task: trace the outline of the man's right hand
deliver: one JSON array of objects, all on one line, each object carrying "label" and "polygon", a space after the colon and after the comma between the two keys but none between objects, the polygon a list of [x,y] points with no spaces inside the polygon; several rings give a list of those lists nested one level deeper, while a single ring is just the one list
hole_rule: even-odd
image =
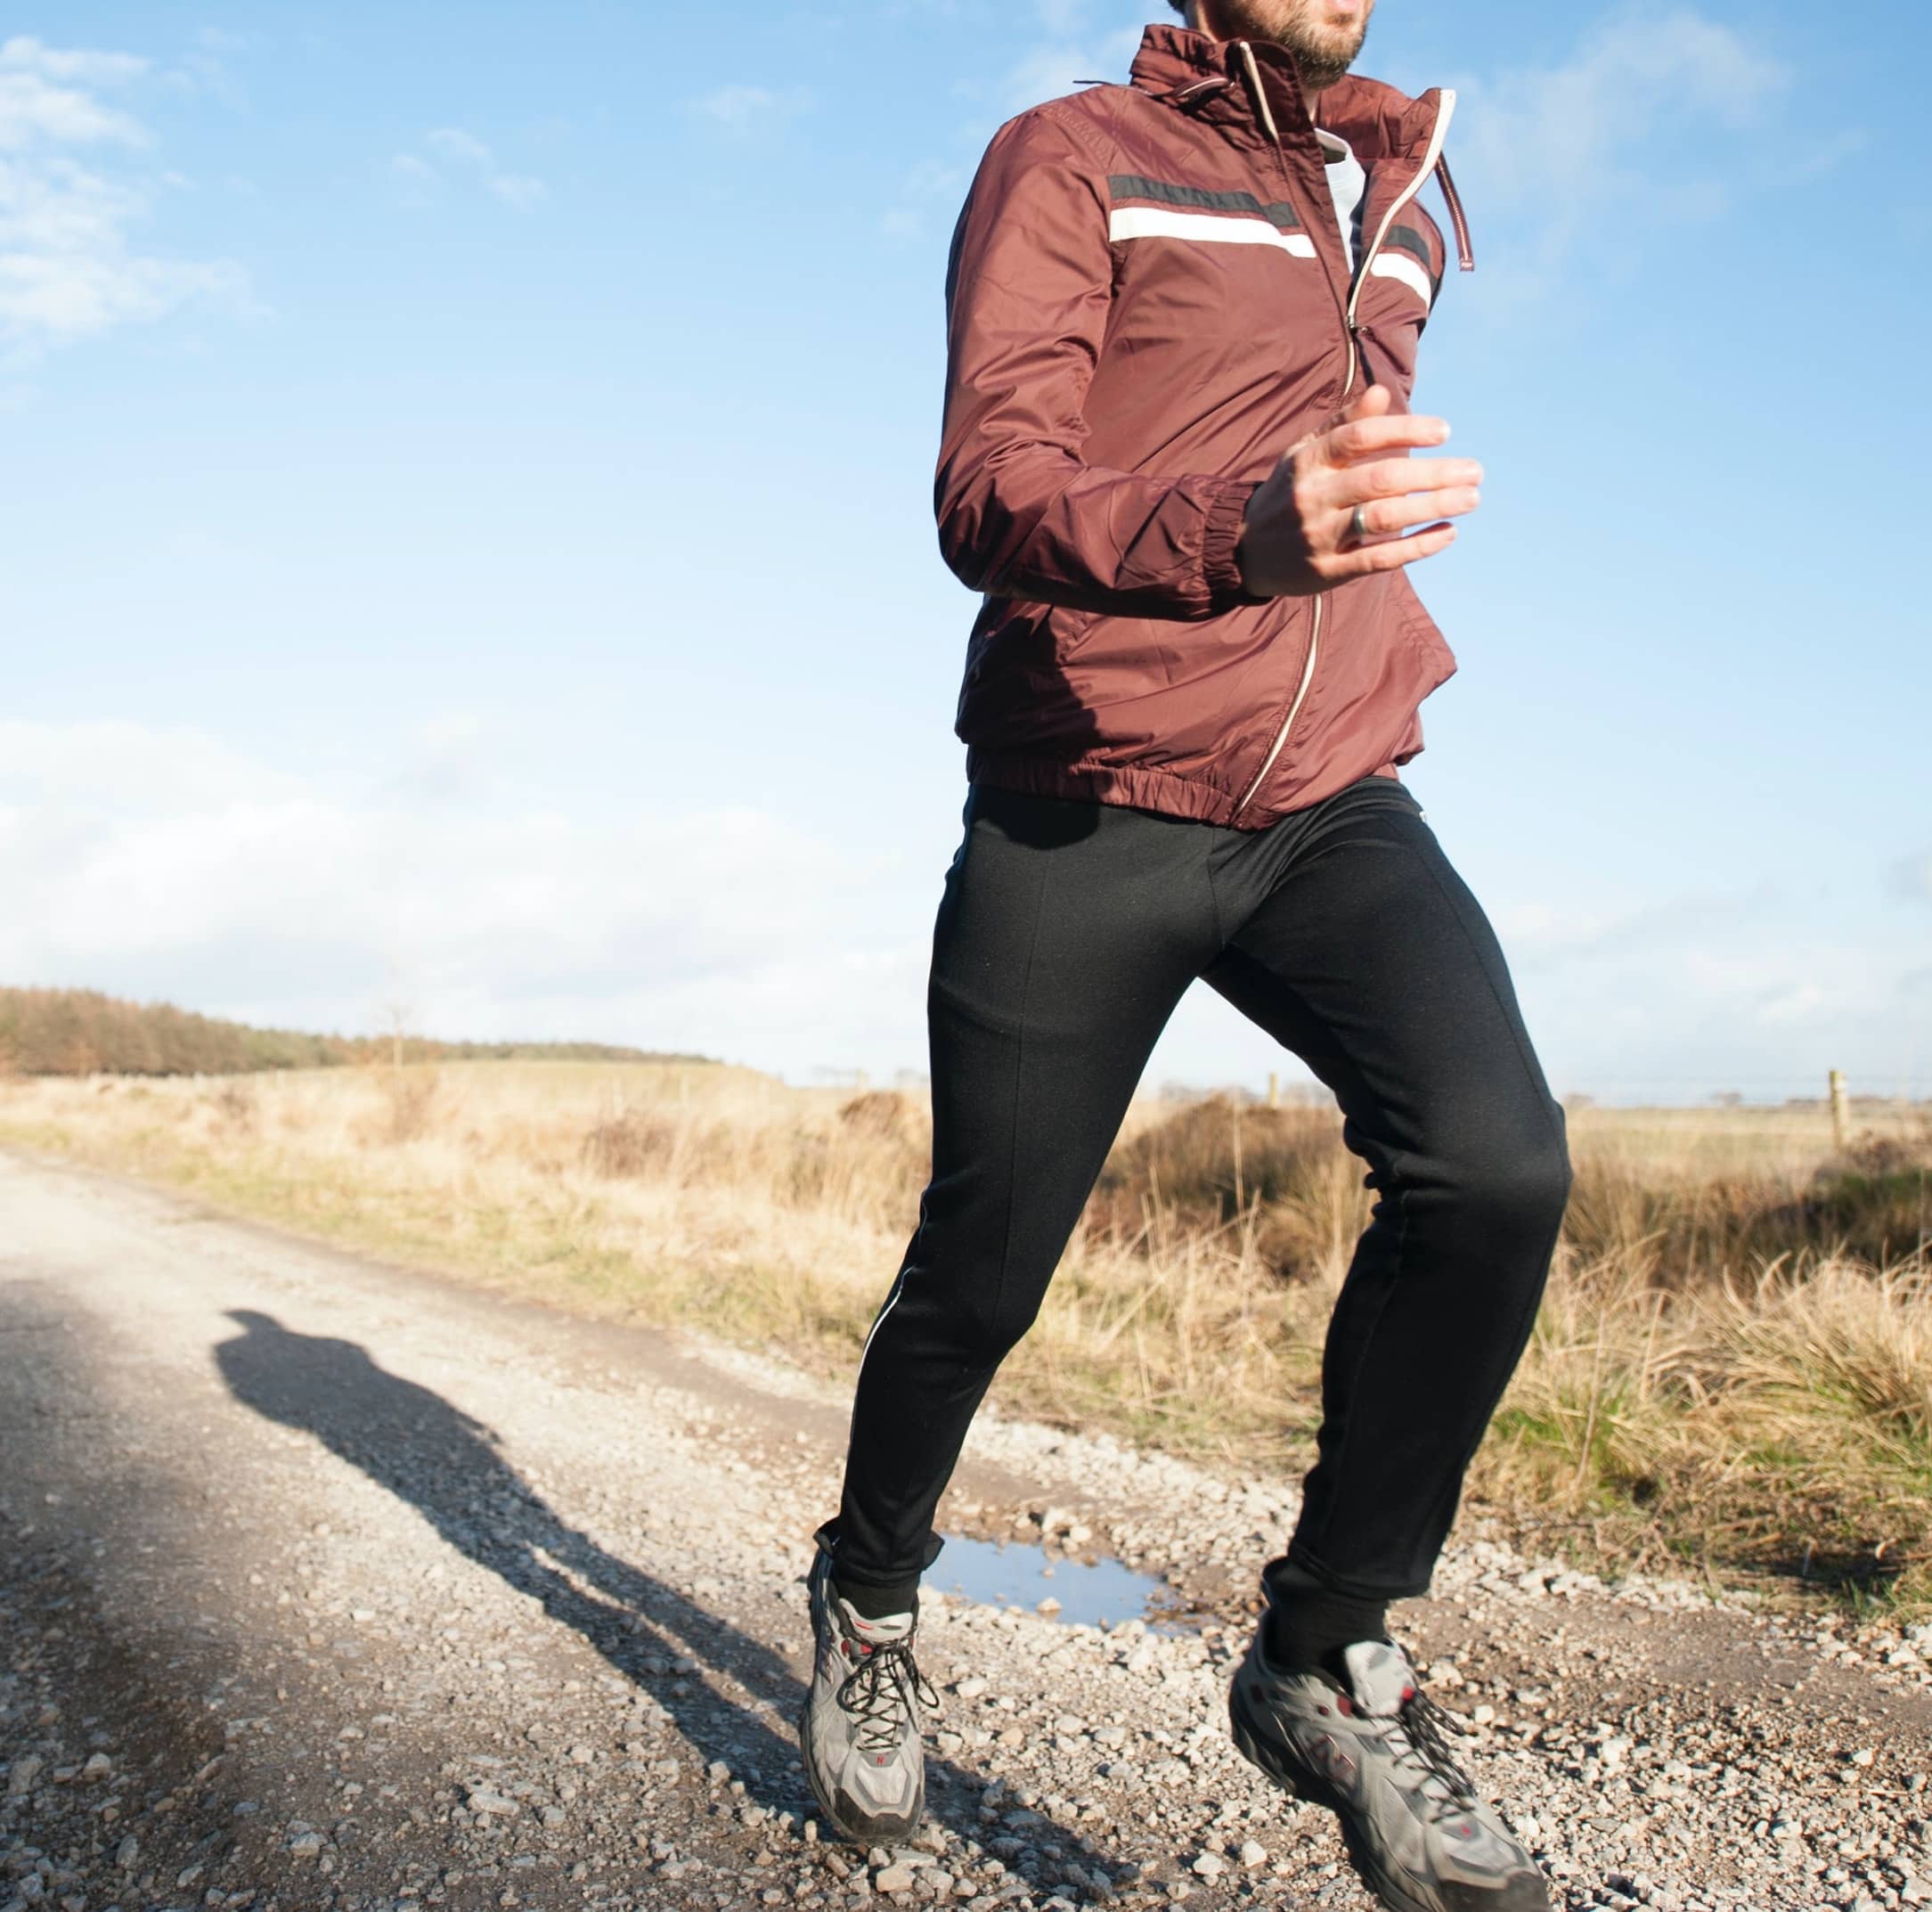
[{"label": "man's right hand", "polygon": [[[1450,520],[1477,509],[1483,469],[1472,460],[1410,458],[1411,451],[1440,445],[1450,434],[1441,418],[1390,414],[1392,397],[1387,388],[1374,385],[1346,406],[1325,427],[1292,447],[1249,501],[1237,554],[1247,590],[1255,596],[1311,595],[1352,578],[1399,568],[1445,549],[1457,535]],[[1368,535],[1358,542],[1352,537],[1352,513],[1362,504]],[[1422,529],[1390,536],[1420,522]]]}]

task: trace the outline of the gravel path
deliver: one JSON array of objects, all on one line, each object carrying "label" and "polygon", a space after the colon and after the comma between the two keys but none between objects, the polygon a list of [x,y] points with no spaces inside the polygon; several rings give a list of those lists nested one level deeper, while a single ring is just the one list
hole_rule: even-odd
[{"label": "gravel path", "polygon": [[[1232,1489],[1185,1465],[1022,1424],[982,1421],[944,1516],[951,1532],[1059,1537],[1166,1573],[1196,1610],[1183,1631],[1064,1625],[1047,1616],[933,1598],[925,1608],[920,1661],[941,1691],[927,1826],[916,1846],[868,1853],[822,1835],[796,1764],[791,1724],[806,1665],[808,1536],[835,1494],[844,1417],[839,1400],[775,1363],[504,1303],[203,1213],[174,1197],[0,1156],[0,1911],[237,1908],[836,1908],[955,1902],[974,1912],[1113,1904],[1365,1908],[1327,1817],[1285,1802],[1232,1753],[1222,1698],[1230,1661],[1244,1648],[1254,1569],[1284,1540],[1293,1497],[1281,1483]],[[1463,1533],[1429,1600],[1399,1614],[1438,1696],[1470,1720],[1471,1770],[1507,1802],[1568,1905],[1869,1908],[1932,1900],[1932,1682],[1912,1640],[1766,1617],[1660,1582],[1607,1587]]]}]

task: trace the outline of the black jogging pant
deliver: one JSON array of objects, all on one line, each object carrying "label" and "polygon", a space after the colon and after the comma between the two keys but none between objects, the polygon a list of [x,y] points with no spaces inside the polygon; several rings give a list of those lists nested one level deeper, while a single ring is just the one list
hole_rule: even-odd
[{"label": "black jogging pant", "polygon": [[1202,977],[1309,1067],[1335,1095],[1378,1198],[1335,1307],[1325,1344],[1318,1453],[1286,1560],[1340,1594],[1374,1601],[1424,1592],[1457,1507],[1465,1470],[1528,1337],[1569,1187],[1563,1123],[1531,1048],[1496,937],[1403,785],[1373,776],[1259,831],[1243,831],[1117,806],[974,788],[937,919],[929,995],[934,1161],[917,1229],[861,1357],[834,1557],[839,1584],[914,1606],[920,1573],[939,1550],[931,1523],[972,1419],[1001,1360],[1031,1326],[1158,1036],[1189,984]]}]

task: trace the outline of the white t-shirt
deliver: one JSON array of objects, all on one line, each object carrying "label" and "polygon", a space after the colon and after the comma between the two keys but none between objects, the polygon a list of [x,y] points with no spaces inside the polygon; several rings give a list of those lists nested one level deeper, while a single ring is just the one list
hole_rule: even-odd
[{"label": "white t-shirt", "polygon": [[1359,264],[1362,216],[1367,182],[1365,172],[1346,141],[1328,130],[1317,127],[1316,133],[1326,162],[1326,176],[1344,247],[1352,273]]}]

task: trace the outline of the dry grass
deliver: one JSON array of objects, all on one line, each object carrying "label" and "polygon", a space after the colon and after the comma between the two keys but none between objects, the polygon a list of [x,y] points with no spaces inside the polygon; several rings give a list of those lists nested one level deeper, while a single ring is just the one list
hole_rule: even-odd
[{"label": "dry grass", "polygon": [[[1545,1546],[1596,1558],[1757,1577],[1918,1611],[1932,1603],[1932,1276],[1927,1262],[1932,1125],[1903,1114],[1837,1159],[1823,1116],[1808,1111],[1582,1112],[1571,1123],[1578,1189],[1535,1339],[1478,1463],[1471,1494],[1537,1525]],[[702,1326],[844,1377],[887,1286],[915,1212],[929,1142],[924,1109],[895,1095],[795,1091],[748,1072],[683,1065],[462,1063],[200,1081],[0,1081],[0,1136],[169,1182],[328,1238],[599,1313]],[[1136,1107],[1033,1332],[1001,1373],[998,1395],[1008,1408],[1243,1467],[1299,1467],[1312,1452],[1321,1335],[1366,1202],[1332,1115],[1206,1104]]]}]

